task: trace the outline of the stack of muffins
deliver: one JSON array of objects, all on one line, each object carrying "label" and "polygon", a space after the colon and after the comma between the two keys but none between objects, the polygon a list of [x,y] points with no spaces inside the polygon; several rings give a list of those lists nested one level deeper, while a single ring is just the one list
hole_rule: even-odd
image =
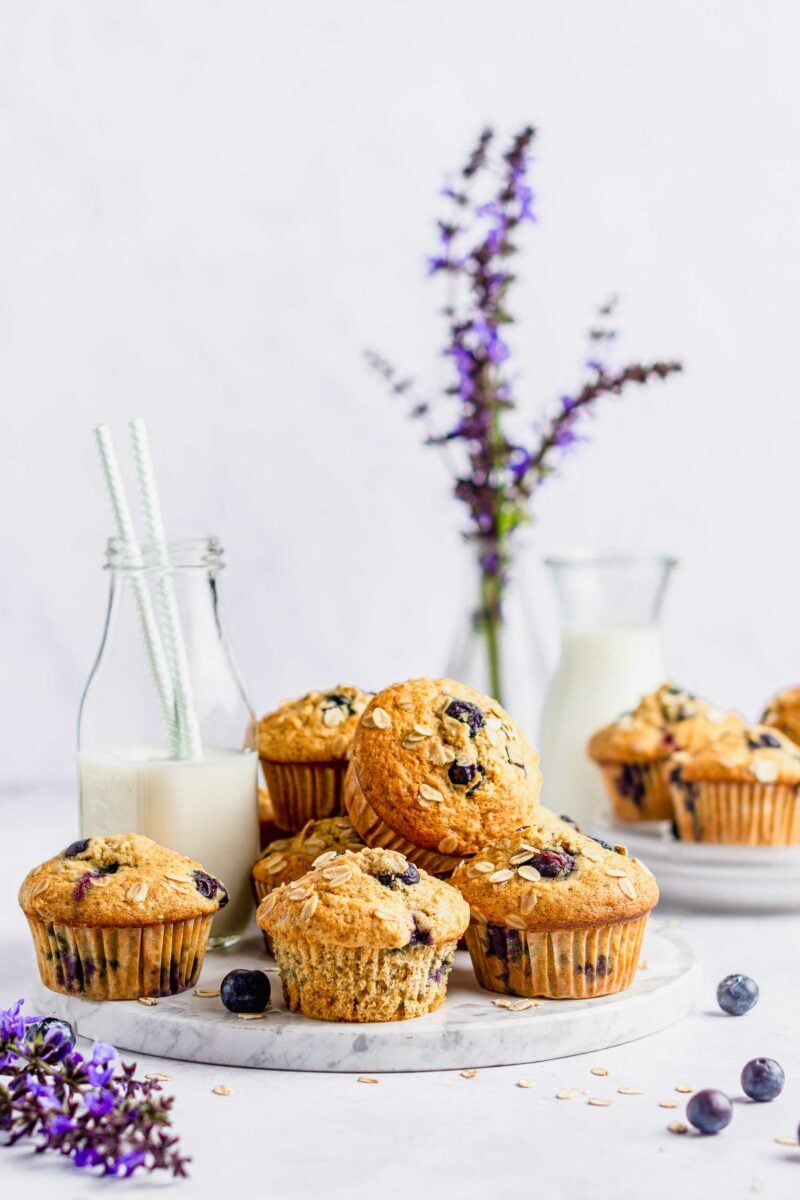
[{"label": "stack of muffins", "polygon": [[724,711],[667,682],[652,694],[644,697],[636,708],[596,733],[589,742],[588,753],[602,772],[616,819],[625,823],[670,819],[680,840],[755,845],[786,845],[800,843],[800,746],[791,737],[800,738],[800,688],[783,691],[770,702],[759,724],[751,725],[736,713]]}]

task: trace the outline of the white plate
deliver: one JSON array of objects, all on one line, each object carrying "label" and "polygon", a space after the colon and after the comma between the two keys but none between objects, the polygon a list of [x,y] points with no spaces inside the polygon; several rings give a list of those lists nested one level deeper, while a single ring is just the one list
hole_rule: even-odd
[{"label": "white plate", "polygon": [[609,843],[624,843],[631,854],[645,862],[656,875],[663,900],[674,906],[697,911],[754,913],[800,911],[800,846],[776,847],[683,842],[674,838],[669,822],[626,823],[609,821],[603,825],[596,825],[591,832]]},{"label": "white plate", "polygon": [[235,966],[262,967],[270,972],[274,1003],[264,1020],[242,1021],[225,1010],[218,998],[199,998],[192,991],[160,1000],[156,1006],[146,1007],[136,1002],[94,1002],[55,993],[37,983],[29,994],[38,1011],[70,1020],[84,1036],[110,1042],[122,1049],[189,1061],[262,1068],[309,1071],[378,1072],[456,1069],[527,1063],[598,1050],[656,1033],[684,1017],[693,1008],[699,975],[696,957],[687,944],[670,930],[650,930],[646,936],[642,960],[646,963],[627,992],[588,1000],[546,1001],[531,1009],[514,1013],[494,1006],[495,995],[478,987],[466,953],[459,951],[445,1002],[436,1013],[412,1020],[381,1024],[328,1023],[289,1013],[281,1004],[278,974],[255,940],[238,952],[207,956],[201,978],[202,987],[218,986],[223,975]]}]

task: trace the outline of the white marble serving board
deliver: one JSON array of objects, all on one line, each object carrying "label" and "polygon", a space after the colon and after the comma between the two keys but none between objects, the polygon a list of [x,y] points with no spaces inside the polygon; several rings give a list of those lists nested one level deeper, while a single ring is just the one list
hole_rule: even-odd
[{"label": "white marble serving board", "polygon": [[756,913],[800,911],[800,846],[773,847],[684,842],[673,837],[670,822],[624,823],[610,820],[591,831],[609,843],[624,842],[630,854],[644,861],[656,875],[662,899],[671,905],[694,911]]},{"label": "white marble serving board", "polygon": [[366,1073],[470,1068],[527,1063],[598,1050],[653,1034],[681,1019],[694,1007],[699,969],[691,948],[670,929],[648,931],[641,959],[649,965],[639,969],[634,984],[625,993],[588,1000],[546,1001],[534,1008],[515,1013],[497,1007],[491,1002],[499,997],[478,987],[466,952],[458,952],[445,1003],[432,1015],[407,1021],[364,1024],[329,1023],[291,1014],[283,1005],[277,970],[254,939],[235,952],[208,955],[198,987],[214,987],[234,966],[261,967],[269,972],[274,1000],[264,1019],[245,1021],[226,1011],[218,997],[202,998],[190,992],[160,1000],[154,1007],[136,1002],[93,1002],[52,992],[39,983],[31,989],[31,1001],[42,1014],[59,1016],[72,1022],[83,1036],[113,1043],[119,1049],[196,1062],[274,1069]]}]

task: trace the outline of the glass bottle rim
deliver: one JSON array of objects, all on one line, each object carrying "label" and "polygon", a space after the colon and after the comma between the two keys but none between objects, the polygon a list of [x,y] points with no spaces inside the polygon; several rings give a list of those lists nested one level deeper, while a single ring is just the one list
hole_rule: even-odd
[{"label": "glass bottle rim", "polygon": [[[117,536],[107,539],[105,568],[110,570],[155,572],[161,570],[199,570],[220,569],[225,565],[222,558],[223,550],[220,539],[212,535],[188,536],[168,539],[164,542],[140,541],[134,543]],[[164,561],[164,551],[166,547],[167,564]]]},{"label": "glass bottle rim", "polygon": [[556,568],[623,568],[655,566],[670,570],[678,565],[678,559],[671,555],[659,552],[628,550],[623,549],[603,551],[577,549],[556,555],[545,556],[543,561],[546,566]]}]

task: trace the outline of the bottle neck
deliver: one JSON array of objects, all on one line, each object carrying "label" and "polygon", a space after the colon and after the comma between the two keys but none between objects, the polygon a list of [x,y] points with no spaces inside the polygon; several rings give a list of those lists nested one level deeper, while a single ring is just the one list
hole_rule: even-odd
[{"label": "bottle neck", "polygon": [[215,575],[224,566],[222,546],[218,539],[211,537],[176,539],[164,542],[142,542],[132,543],[120,538],[114,537],[107,542],[105,568],[120,575],[130,574],[156,576],[168,572],[177,578],[190,572]]}]

